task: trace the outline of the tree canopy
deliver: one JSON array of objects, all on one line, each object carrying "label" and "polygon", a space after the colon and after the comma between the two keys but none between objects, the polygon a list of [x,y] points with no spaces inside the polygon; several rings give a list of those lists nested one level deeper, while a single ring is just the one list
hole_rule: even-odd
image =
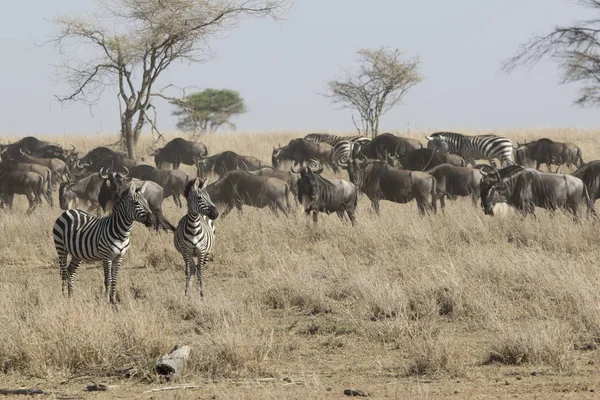
[{"label": "tree canopy", "polygon": [[[530,66],[546,58],[556,61],[563,71],[561,83],[577,83],[581,84],[579,96],[574,100],[575,104],[582,106],[600,106],[600,14],[592,18],[577,22],[570,26],[557,26],[549,33],[531,38],[529,42],[522,45],[516,55],[505,62],[504,67],[506,71],[511,72],[520,65],[526,65]],[[596,13],[600,13],[600,0],[577,0],[579,4],[592,10]]]},{"label": "tree canopy", "polygon": [[171,100],[171,104],[176,107],[172,114],[178,117],[177,127],[182,130],[191,132],[194,135],[207,132],[216,132],[223,124],[235,129],[235,125],[229,120],[232,116],[241,114],[247,111],[246,107],[242,98],[237,91],[225,89],[220,90],[214,89],[207,89],[201,92],[194,93],[181,99]]},{"label": "tree canopy", "polygon": [[[94,104],[107,88],[116,88],[119,104],[121,127],[121,140],[130,157],[135,157],[135,147],[145,123],[150,122],[154,133],[158,133],[155,113],[152,119],[150,113],[155,110],[151,100],[157,97],[172,99],[155,88],[159,76],[175,61],[200,62],[205,60],[210,53],[209,40],[237,26],[243,17],[277,17],[287,8],[288,0],[97,0],[99,11],[88,15],[63,15],[55,19],[59,32],[53,41],[64,56],[64,62],[58,69],[59,77],[70,86],[71,92],[57,97],[61,102],[78,101]],[[91,52],[77,50],[83,46],[89,48]]]},{"label": "tree canopy", "polygon": [[355,109],[359,114],[361,121],[361,127],[356,126],[361,133],[374,136],[378,134],[380,117],[393,107],[399,104],[410,89],[422,80],[419,70],[419,57],[407,58],[398,49],[392,50],[382,47],[377,49],[360,49],[357,53],[359,57],[359,68],[357,72],[345,71],[345,76],[328,82],[329,96],[334,103],[340,104],[345,108]]}]

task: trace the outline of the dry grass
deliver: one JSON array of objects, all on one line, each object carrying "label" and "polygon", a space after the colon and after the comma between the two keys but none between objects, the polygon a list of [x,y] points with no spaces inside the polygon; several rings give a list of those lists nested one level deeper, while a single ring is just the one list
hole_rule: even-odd
[{"label": "dry grass", "polygon": [[[399,398],[406,392],[418,397],[428,394],[413,388],[404,393],[403,387],[422,375],[439,382],[453,382],[457,377],[473,382],[471,392],[487,386],[497,374],[511,374],[522,365],[545,371],[548,376],[598,380],[598,373],[588,372],[598,361],[597,345],[600,341],[600,250],[597,245],[599,222],[590,219],[574,223],[568,215],[539,212],[536,220],[512,215],[492,219],[471,206],[469,199],[448,203],[446,214],[419,218],[415,204],[382,203],[382,216],[375,218],[365,197],[359,199],[358,225],[354,228],[333,216],[322,216],[316,228],[299,210],[289,218],[275,218],[266,210],[247,209],[242,217],[235,212],[218,223],[215,260],[207,265],[205,298],[183,296],[183,262],[166,233],[157,234],[137,225],[120,277],[118,311],[111,309],[102,295],[102,272],[99,264],[84,264],[78,273],[73,301],[63,298],[50,229],[60,210],[44,207],[25,217],[26,202],[18,202],[15,212],[0,211],[0,265],[0,380],[36,383],[77,376],[117,376],[127,368],[133,376],[131,395],[144,391],[135,386],[158,380],[152,370],[155,359],[178,343],[192,345],[192,357],[183,380],[207,383],[211,395],[230,397],[325,397],[351,386]],[[273,144],[284,143],[302,134],[233,134],[205,138],[212,153],[227,149],[269,160]],[[596,131],[540,130],[517,132],[498,132],[519,141],[544,136],[579,143],[587,160],[600,158],[600,145]],[[73,144],[84,151],[109,142],[114,138],[58,137],[59,142]],[[184,213],[167,200],[164,213],[174,222]],[[249,395],[235,382],[249,382],[258,392]],[[149,154],[150,142],[141,144],[142,153]]]}]

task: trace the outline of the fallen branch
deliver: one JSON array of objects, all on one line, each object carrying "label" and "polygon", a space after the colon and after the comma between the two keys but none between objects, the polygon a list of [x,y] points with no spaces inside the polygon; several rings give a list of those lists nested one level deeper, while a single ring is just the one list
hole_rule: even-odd
[{"label": "fallen branch", "polygon": [[194,385],[183,385],[179,386],[176,386],[160,388],[153,389],[143,392],[146,393],[157,392],[184,389],[190,389],[203,388],[206,386]]},{"label": "fallen branch", "polygon": [[28,389],[24,389],[23,388],[19,389],[0,389],[0,395],[29,395],[48,394],[48,393],[40,389],[32,388]]}]

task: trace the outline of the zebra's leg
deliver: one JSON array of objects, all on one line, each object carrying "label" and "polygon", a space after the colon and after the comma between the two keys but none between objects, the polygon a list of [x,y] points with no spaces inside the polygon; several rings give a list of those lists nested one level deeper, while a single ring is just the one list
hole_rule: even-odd
[{"label": "zebra's leg", "polygon": [[77,270],[80,265],[82,261],[74,258],[72,258],[67,270],[68,278],[68,297],[70,298],[72,297],[73,287],[74,282]]},{"label": "zebra's leg", "polygon": [[116,304],[116,300],[117,280],[118,274],[123,258],[122,256],[119,256],[112,261],[112,266],[110,293],[110,300],[111,304]]},{"label": "zebra's leg", "polygon": [[186,277],[185,286],[185,296],[188,296],[189,292],[189,287],[194,275],[196,271],[196,267],[192,256],[186,253],[185,253],[183,254],[182,254],[185,264],[185,273]]},{"label": "zebra's leg", "polygon": [[105,295],[108,297],[110,293],[111,281],[111,277],[112,273],[111,269],[112,265],[112,261],[107,259],[103,260],[104,280]]},{"label": "zebra's leg", "polygon": [[199,289],[200,296],[203,297],[203,274],[204,268],[208,260],[209,255],[207,253],[203,253],[205,254],[199,256],[198,259],[198,263],[196,268],[197,272],[197,282]]},{"label": "zebra's leg", "polygon": [[67,254],[60,254],[59,257],[59,265],[61,277],[62,285],[62,293],[64,297],[67,287],[68,278],[67,261]]}]

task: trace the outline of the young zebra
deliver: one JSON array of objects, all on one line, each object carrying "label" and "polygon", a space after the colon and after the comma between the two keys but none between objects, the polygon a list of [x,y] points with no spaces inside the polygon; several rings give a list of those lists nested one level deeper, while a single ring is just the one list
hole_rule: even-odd
[{"label": "young zebra", "polygon": [[[59,263],[61,274],[63,295],[68,285],[68,296],[72,297],[73,284],[77,270],[82,261],[102,261],[104,270],[104,284],[111,303],[116,303],[117,276],[124,255],[130,244],[130,234],[135,220],[148,226],[152,226],[155,218],[142,194],[145,185],[138,189],[132,185],[124,191],[114,205],[112,214],[99,218],[84,211],[71,209],[61,214],[56,221],[53,228],[54,244],[59,257]],[[70,253],[71,261],[67,268],[67,258]]]},{"label": "young zebra", "polygon": [[[185,295],[188,296],[190,283],[197,271],[197,277],[200,294],[203,297],[203,269],[213,248],[215,238],[213,223],[207,221],[216,219],[218,215],[217,209],[212,202],[209,195],[205,189],[209,180],[202,181],[199,177],[187,183],[184,192],[184,197],[186,198],[188,207],[188,213],[180,220],[174,235],[174,244],[176,249],[182,254],[185,264],[186,272]],[[194,257],[198,257],[198,263],[194,263]]]},{"label": "young zebra", "polygon": [[462,156],[468,162],[475,166],[475,160],[491,160],[495,158],[499,159],[502,166],[514,165],[513,154],[513,146],[511,141],[507,138],[494,135],[486,135],[468,136],[457,133],[443,132],[439,132],[425,138],[429,141],[428,148]]}]

